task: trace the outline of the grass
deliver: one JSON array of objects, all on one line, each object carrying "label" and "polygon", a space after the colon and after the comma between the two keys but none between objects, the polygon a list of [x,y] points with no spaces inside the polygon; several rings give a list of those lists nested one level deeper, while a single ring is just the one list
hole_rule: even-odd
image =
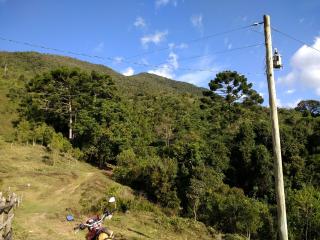
[{"label": "grass", "polygon": [[[14,229],[14,239],[30,239],[34,240],[47,239],[85,239],[85,231],[75,234],[73,228],[75,224],[83,221],[95,212],[91,206],[98,206],[96,210],[105,206],[106,200],[112,194],[116,195],[119,205],[128,205],[130,210],[125,213],[120,211],[116,213],[112,220],[104,223],[117,234],[125,239],[214,239],[204,225],[192,220],[166,216],[159,207],[149,202],[142,197],[136,196],[132,190],[115,182],[99,170],[85,163],[72,159],[67,160],[64,156],[57,155],[53,166],[43,159],[51,158],[42,146],[25,146],[9,144],[0,139],[0,189],[4,192],[13,191],[23,197],[22,205],[15,210]],[[75,216],[75,222],[68,222],[64,219],[69,212]]]}]

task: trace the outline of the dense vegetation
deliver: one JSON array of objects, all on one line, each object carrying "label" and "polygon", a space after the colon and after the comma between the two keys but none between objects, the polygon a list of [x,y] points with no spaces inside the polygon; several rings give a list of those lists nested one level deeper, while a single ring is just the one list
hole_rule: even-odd
[{"label": "dense vegetation", "polygon": [[[115,165],[114,178],[120,182],[130,186],[164,208],[167,214],[178,215],[201,221],[207,225],[226,233],[234,233],[254,239],[276,239],[276,215],[272,152],[272,140],[268,109],[259,105],[263,101],[245,77],[235,72],[229,71],[217,74],[209,84],[210,90],[201,89],[159,78],[160,85],[156,83],[143,85],[121,85],[121,78],[100,69],[87,68],[78,65],[81,69],[52,66],[35,74],[21,70],[21,59],[17,63],[18,71],[11,75],[2,71],[3,79],[13,79],[9,96],[18,107],[18,118],[16,122],[15,139],[23,143],[32,142],[63,151],[68,151],[97,166],[103,168],[108,164]],[[279,109],[281,140],[287,202],[289,228],[291,239],[320,239],[320,192],[318,188],[320,181],[320,133],[319,100],[301,101],[296,109]],[[153,77],[145,74],[142,81],[146,82]],[[43,60],[39,64],[44,65],[49,63]],[[31,58],[24,57],[35,65]],[[138,81],[139,75],[131,78]]]}]

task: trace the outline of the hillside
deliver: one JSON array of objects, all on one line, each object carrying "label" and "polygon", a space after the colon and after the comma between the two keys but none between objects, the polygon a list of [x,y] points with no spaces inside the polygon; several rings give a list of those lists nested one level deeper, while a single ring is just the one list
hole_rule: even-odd
[{"label": "hillside", "polygon": [[[43,238],[62,239],[74,238],[64,220],[66,209],[71,207],[73,214],[80,220],[102,208],[107,196],[116,195],[121,210],[110,224],[115,231],[129,239],[151,238],[162,239],[213,238],[207,231],[230,235],[224,239],[277,239],[276,197],[274,183],[272,136],[269,109],[260,105],[263,99],[245,77],[234,71],[222,71],[210,83],[210,90],[201,96],[201,88],[144,73],[129,77],[124,77],[108,68],[64,57],[32,53],[2,53],[4,67],[0,68],[0,138],[4,139],[0,156],[0,176],[3,181],[3,189],[10,188],[26,195],[25,208],[18,210],[16,229],[17,237],[28,235],[35,240],[34,232]],[[301,101],[298,109],[279,109],[279,118],[284,179],[286,188],[288,224],[292,239],[319,239],[320,220],[320,174],[320,118],[314,108],[320,105],[318,100]],[[105,175],[104,169],[108,169],[112,166],[112,179]],[[49,70],[61,66],[76,67],[80,69],[62,68]],[[225,96],[220,92],[233,91]],[[43,229],[38,227],[36,221],[42,218],[39,224]],[[159,226],[162,234],[155,231]],[[70,156],[83,161],[79,163]],[[107,74],[112,75],[113,81]]]},{"label": "hillside", "polygon": [[28,78],[40,73],[62,66],[82,68],[82,70],[91,71],[93,70],[110,75],[115,82],[117,87],[125,94],[133,95],[138,93],[149,94],[158,94],[163,92],[176,94],[179,93],[189,93],[198,96],[202,94],[202,89],[190,84],[169,79],[152,74],[147,73],[143,73],[128,77],[125,76],[103,65],[94,64],[69,57],[47,54],[42,54],[35,52],[0,52],[0,63],[2,67],[2,72],[5,64],[7,64],[9,77],[18,79],[21,74]]},{"label": "hillside", "polygon": [[[32,147],[15,145],[11,146],[1,141],[0,146],[0,190],[5,191],[9,188],[18,194],[23,196],[23,202],[21,207],[17,209],[14,224],[14,240],[27,239],[33,240],[42,239],[54,240],[59,239],[69,240],[74,239],[84,239],[84,231],[77,234],[73,232],[74,225],[84,220],[93,213],[88,206],[95,205],[100,199],[104,199],[113,195],[117,196],[119,208],[126,204],[130,209],[125,213],[119,210],[111,221],[106,221],[105,225],[111,228],[116,234],[124,239],[213,239],[203,224],[181,218],[165,216],[158,207],[149,203],[141,197],[135,195],[131,189],[115,182],[105,175],[105,173],[85,163],[70,158],[58,156],[53,166],[49,161],[50,155],[45,149],[39,146]],[[66,222],[65,217],[70,211],[75,217],[75,222]],[[72,210],[66,211],[67,207]]]},{"label": "hillside", "polygon": [[[8,100],[7,95],[9,93],[9,89],[15,86],[21,86],[29,79],[38,74],[63,66],[80,68],[81,70],[90,71],[95,71],[107,74],[111,76],[120,92],[123,97],[130,97],[136,95],[149,95],[156,96],[165,93],[169,93],[174,95],[185,94],[187,93],[196,96],[201,96],[203,89],[190,84],[176,81],[161,77],[153,74],[143,73],[129,77],[124,76],[105,66],[82,61],[74,58],[48,54],[43,54],[35,52],[0,52],[0,123],[2,127],[0,129],[0,134],[10,138],[13,132],[12,123],[16,118],[16,105]],[[7,75],[4,74],[5,65],[7,68]]]}]

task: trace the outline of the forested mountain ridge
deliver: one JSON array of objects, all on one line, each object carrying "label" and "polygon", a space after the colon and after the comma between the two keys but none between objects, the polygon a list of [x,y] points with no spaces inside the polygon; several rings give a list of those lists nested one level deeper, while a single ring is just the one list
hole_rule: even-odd
[{"label": "forested mountain ridge", "polygon": [[142,73],[128,77],[125,76],[109,68],[104,65],[94,64],[73,58],[69,57],[49,54],[42,54],[35,52],[0,52],[0,63],[3,70],[6,64],[8,73],[18,78],[21,73],[26,77],[30,77],[58,67],[64,66],[74,68],[76,67],[88,71],[96,71],[111,76],[119,90],[122,90],[124,94],[132,94],[139,93],[155,95],[158,93],[188,93],[200,96],[202,93],[203,89],[199,88],[194,85],[169,79],[152,74],[146,73]]},{"label": "forested mountain ridge", "polygon": [[[138,193],[142,193],[151,201],[160,205],[168,215],[177,215],[197,220],[222,232],[241,235],[230,239],[277,239],[271,127],[269,116],[269,109],[260,105],[264,101],[244,76],[232,71],[227,71],[217,74],[209,84],[209,89],[200,94],[203,90],[190,85],[159,78],[146,87],[150,74],[142,74],[126,78],[133,83],[141,81],[142,85],[117,85],[117,76],[95,69],[73,69],[67,63],[52,69],[45,67],[36,75],[17,67],[17,71],[5,73],[1,68],[1,94],[10,97],[10,101],[5,97],[6,104],[1,106],[1,111],[7,116],[2,121],[8,125],[8,119],[15,120],[15,127],[7,136],[7,140],[44,145],[49,149],[73,155],[101,168],[109,164],[114,166],[114,179],[133,188]],[[320,121],[317,101],[303,101],[294,109],[279,109],[279,115],[283,163],[287,201],[289,229],[292,239],[303,239],[307,237],[317,239],[320,235],[320,192],[318,188],[320,183]],[[38,69],[36,63],[31,69]],[[138,90],[143,85],[144,92]]]}]

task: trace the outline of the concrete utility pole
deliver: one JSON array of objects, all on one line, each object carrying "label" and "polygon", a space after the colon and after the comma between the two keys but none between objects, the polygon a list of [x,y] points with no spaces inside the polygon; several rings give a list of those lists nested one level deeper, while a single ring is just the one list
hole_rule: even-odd
[{"label": "concrete utility pole", "polygon": [[270,110],[272,125],[273,146],[274,164],[275,181],[277,200],[278,229],[280,240],[288,240],[287,222],[286,213],[285,199],[284,186],[282,164],[280,138],[278,118],[276,98],[276,93],[274,79],[273,63],[272,44],[270,25],[270,18],[268,15],[264,15],[264,29],[266,49],[266,59],[267,69],[266,71],[268,83],[269,99]]}]

